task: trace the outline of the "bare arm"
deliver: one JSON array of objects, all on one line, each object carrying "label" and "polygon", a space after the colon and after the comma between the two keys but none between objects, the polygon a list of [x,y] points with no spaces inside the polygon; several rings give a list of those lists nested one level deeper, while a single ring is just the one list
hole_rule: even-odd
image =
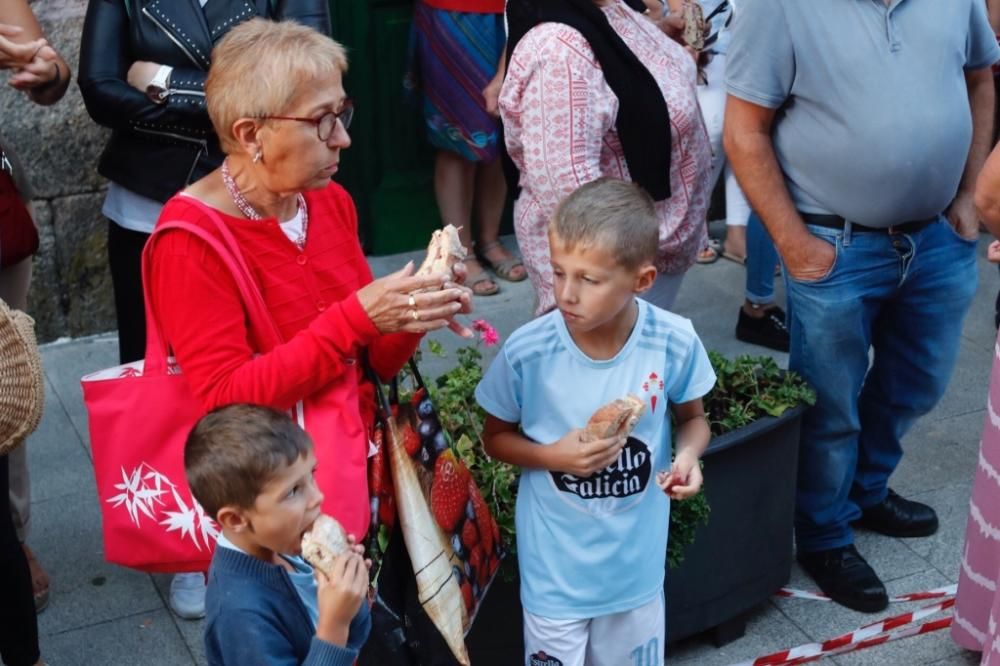
[{"label": "bare arm", "polygon": [[701,457],[708,445],[711,435],[704,408],[702,399],[698,398],[684,403],[674,404],[671,408],[676,424],[676,458],[685,457],[696,461]]},{"label": "bare arm", "polygon": [[[683,5],[681,0],[667,0],[663,3],[659,0],[642,0],[647,9],[646,16],[664,32],[667,36],[684,45],[683,34],[685,24],[681,14]],[[663,16],[664,4],[670,9],[668,16]]]},{"label": "bare arm", "polygon": [[506,72],[506,46],[501,50],[496,72],[494,76],[484,89],[483,93],[485,104],[485,110],[491,115],[495,117],[499,117],[499,112],[498,101],[500,92]]},{"label": "bare arm", "polygon": [[26,0],[11,0],[0,4],[0,68],[14,70],[9,82],[12,87],[26,92],[33,101],[42,105],[54,104],[64,95],[71,77],[70,69],[64,59],[48,44],[37,21]]},{"label": "bare arm", "polygon": [[687,402],[672,405],[671,409],[676,422],[676,452],[670,475],[657,474],[657,483],[674,499],[686,499],[696,494],[701,488],[703,481],[699,461],[711,438],[710,428],[706,419],[702,399],[698,398]]},{"label": "bare arm", "polygon": [[549,445],[536,444],[521,434],[516,423],[509,423],[487,414],[483,435],[485,451],[490,457],[524,468],[566,472],[582,477],[589,476],[596,471],[613,463],[617,458],[624,444],[624,439],[613,438],[584,442],[581,438],[582,430],[572,430],[559,440]]},{"label": "bare arm", "polygon": [[986,0],[989,21],[994,33],[1000,33],[1000,0]]},{"label": "bare arm", "polygon": [[792,277],[802,280],[815,280],[827,275],[834,260],[834,249],[827,243],[817,238],[810,233],[795,208],[785,184],[784,177],[774,151],[771,130],[776,110],[754,104],[733,96],[728,95],[724,124],[724,148],[734,172],[753,209],[763,221]]},{"label": "bare arm", "polygon": [[976,183],[974,199],[977,212],[988,229],[994,237],[1000,238],[1000,144],[997,145],[986,161],[980,173]]},{"label": "bare arm", "polygon": [[993,135],[995,92],[991,69],[987,68],[966,71],[965,75],[973,127],[972,139],[962,179],[957,194],[948,211],[949,220],[959,234],[970,239],[977,239],[979,218],[974,199],[974,192],[977,180],[989,153]]}]

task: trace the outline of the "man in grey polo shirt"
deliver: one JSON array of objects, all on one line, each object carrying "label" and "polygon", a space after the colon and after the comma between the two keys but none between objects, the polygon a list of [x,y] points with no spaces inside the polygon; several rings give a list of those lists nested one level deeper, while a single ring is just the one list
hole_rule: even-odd
[{"label": "man in grey polo shirt", "polygon": [[726,151],[740,183],[779,249],[786,274],[792,344],[790,366],[817,388],[818,400],[803,422],[796,510],[797,559],[828,596],[849,607],[870,613],[885,608],[888,598],[881,580],[853,546],[852,523],[896,537],[926,536],[937,530],[938,520],[932,508],[900,497],[888,488],[888,480],[902,456],[901,438],[916,419],[934,406],[947,385],[957,354],[961,324],[976,288],[975,252],[979,226],[971,199],[975,178],[990,148],[994,95],[990,66],[1000,55],[981,0],[741,0],[734,20],[727,72]]}]

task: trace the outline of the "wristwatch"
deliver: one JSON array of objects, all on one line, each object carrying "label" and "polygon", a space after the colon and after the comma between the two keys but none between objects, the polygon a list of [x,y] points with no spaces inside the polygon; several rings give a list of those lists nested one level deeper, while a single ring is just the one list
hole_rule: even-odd
[{"label": "wristwatch", "polygon": [[169,83],[172,67],[165,65],[161,65],[149,83],[146,88],[146,93],[150,100],[157,104],[161,104],[165,102],[169,94]]}]

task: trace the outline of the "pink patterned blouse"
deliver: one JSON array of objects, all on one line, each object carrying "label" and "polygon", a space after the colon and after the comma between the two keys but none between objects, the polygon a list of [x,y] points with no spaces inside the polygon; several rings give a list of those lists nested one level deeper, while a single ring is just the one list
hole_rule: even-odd
[{"label": "pink patterned blouse", "polygon": [[[514,219],[518,242],[538,299],[536,314],[550,310],[554,305],[547,223],[561,199],[579,186],[603,176],[631,180],[615,126],[619,101],[607,83],[588,43],[578,31],[564,24],[543,23],[528,31],[512,53],[499,101],[508,151],[519,169],[522,191],[515,204]],[[648,20],[618,0],[602,8],[611,25],[659,83],[669,110],[672,141],[670,184],[672,196],[655,204],[661,222],[658,270],[667,273],[681,273],[691,266],[706,236],[705,219],[710,191],[711,149],[696,98],[696,66],[690,55]]]}]

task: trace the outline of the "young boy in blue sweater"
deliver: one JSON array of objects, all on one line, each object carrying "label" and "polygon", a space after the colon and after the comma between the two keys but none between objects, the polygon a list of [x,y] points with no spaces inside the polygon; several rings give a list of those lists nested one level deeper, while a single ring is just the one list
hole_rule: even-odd
[{"label": "young boy in blue sweater", "polygon": [[[664,578],[670,499],[685,499],[696,493],[703,482],[698,461],[711,438],[701,399],[716,381],[705,351],[690,322],[636,298],[655,281],[659,226],[651,198],[634,183],[602,179],[581,187],[562,202],[550,222],[549,237],[557,309],[526,324],[512,334],[478,386],[475,396],[487,413],[484,438],[487,454],[522,468],[515,517],[524,619],[525,665],[650,666],[663,663],[665,640]],[[590,442],[581,429],[598,407],[630,394],[643,400],[645,411],[627,440],[617,436]],[[671,465],[671,411],[676,423],[676,454]]]},{"label": "young boy in blue sweater", "polygon": [[205,648],[209,665],[283,665],[352,666],[370,630],[371,622],[367,601],[368,567],[358,544],[337,559],[330,579],[301,559],[301,538],[317,518],[323,498],[312,477],[316,462],[310,437],[285,415],[265,407],[241,404],[220,408],[203,417],[188,436],[184,458],[186,474],[193,496],[222,529],[209,572],[206,596]]}]

